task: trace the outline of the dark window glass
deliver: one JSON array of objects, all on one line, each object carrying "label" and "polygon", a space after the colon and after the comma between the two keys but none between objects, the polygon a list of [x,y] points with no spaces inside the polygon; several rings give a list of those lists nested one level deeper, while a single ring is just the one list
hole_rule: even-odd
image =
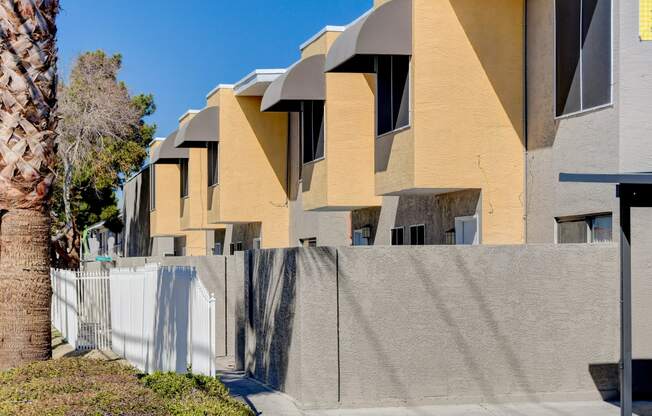
[{"label": "dark window glass", "polygon": [[582,108],[591,108],[606,104],[611,101],[611,64],[612,60],[611,41],[611,0],[583,0],[582,13]]},{"label": "dark window glass", "polygon": [[410,227],[410,245],[425,245],[425,225],[416,225]]},{"label": "dark window glass", "polygon": [[150,181],[149,185],[150,187],[150,200],[149,202],[150,206],[150,210],[155,210],[156,208],[156,165],[152,164],[151,163],[149,171],[150,177],[149,175]]},{"label": "dark window glass", "polygon": [[409,125],[409,70],[410,56],[394,56],[392,59],[392,108],[393,113],[394,129],[398,129]]},{"label": "dark window glass", "polygon": [[182,159],[179,164],[180,172],[180,195],[183,199],[188,196],[188,159]]},{"label": "dark window glass", "polygon": [[315,238],[306,238],[308,239],[304,239],[300,240],[301,242],[302,247],[308,248],[312,248],[317,247],[317,239]]},{"label": "dark window glass", "polygon": [[376,68],[377,84],[376,88],[377,134],[381,135],[409,125],[409,86],[410,56],[379,56],[377,59]]},{"label": "dark window glass", "polygon": [[556,2],[556,97],[557,101],[556,106],[558,116],[581,110],[580,85],[580,31],[579,27],[581,16],[581,0],[562,0]]},{"label": "dark window glass", "polygon": [[563,244],[576,244],[587,243],[587,225],[586,221],[583,217],[582,219],[559,222],[558,227],[558,243]]},{"label": "dark window glass", "polygon": [[392,86],[391,56],[379,56],[377,63],[377,86],[376,90],[377,106],[377,133],[380,135],[387,133],[393,130],[392,115],[392,104],[391,100]]},{"label": "dark window glass", "polygon": [[308,163],[320,159],[324,157],[324,143],[325,139],[324,130],[324,101],[308,101],[303,103],[302,120],[302,136],[303,162]]},{"label": "dark window glass", "polygon": [[398,228],[393,228],[391,231],[391,244],[394,246],[404,245],[404,230],[403,226]]},{"label": "dark window glass", "polygon": [[218,168],[219,158],[219,142],[209,142],[208,145],[208,185],[211,186],[215,185],[219,183],[219,172]]},{"label": "dark window glass", "polygon": [[556,2],[556,115],[561,116],[607,104],[611,101],[612,42],[611,29],[611,0],[561,0]]}]

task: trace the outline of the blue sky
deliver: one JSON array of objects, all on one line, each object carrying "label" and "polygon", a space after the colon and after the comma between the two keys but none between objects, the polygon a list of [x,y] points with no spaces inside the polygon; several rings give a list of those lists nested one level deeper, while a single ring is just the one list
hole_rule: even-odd
[{"label": "blue sky", "polygon": [[120,53],[124,56],[121,77],[130,87],[132,93],[153,93],[158,109],[152,119],[158,126],[157,136],[165,136],[175,129],[179,118],[188,108],[203,108],[207,93],[220,83],[234,83],[256,68],[285,68],[299,58],[299,45],[326,25],[345,25],[372,7],[372,0],[188,0],[181,1],[163,0],[113,0],[104,2],[84,0],[62,0],[62,11],[58,19],[59,32],[60,72],[66,76],[74,58],[84,51],[102,49],[110,53]]}]

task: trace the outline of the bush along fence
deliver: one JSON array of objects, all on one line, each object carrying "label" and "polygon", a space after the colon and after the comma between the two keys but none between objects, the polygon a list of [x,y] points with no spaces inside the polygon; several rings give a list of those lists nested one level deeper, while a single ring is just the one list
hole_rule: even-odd
[{"label": "bush along fence", "polygon": [[190,367],[194,373],[215,376],[215,299],[200,281],[194,268],[174,266],[164,267],[154,264],[148,264],[143,267],[113,269],[107,274],[55,270],[51,272],[53,290],[52,323],[75,349],[111,349],[144,372],[165,371],[186,372]]}]

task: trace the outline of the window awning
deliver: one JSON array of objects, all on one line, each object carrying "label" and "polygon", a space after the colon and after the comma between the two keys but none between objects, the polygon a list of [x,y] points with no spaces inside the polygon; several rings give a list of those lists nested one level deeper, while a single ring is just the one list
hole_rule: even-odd
[{"label": "window awning", "polygon": [[412,55],[412,0],[390,0],[351,24],[336,40],[331,47],[327,55],[325,65],[325,72],[369,73],[374,72],[374,57],[382,55]]},{"label": "window awning", "polygon": [[175,147],[182,148],[205,147],[207,142],[215,142],[219,141],[219,107],[208,107],[198,113],[189,121],[180,128],[174,142]]},{"label": "window awning", "polygon": [[153,164],[178,164],[180,159],[188,159],[188,149],[180,148],[176,148],[174,143],[177,136],[177,131],[175,131],[157,146],[153,147],[150,156],[150,162]]},{"label": "window awning", "polygon": [[310,101],[325,100],[325,76],[324,71],[325,55],[321,54],[309,57],[298,62],[291,67],[282,75],[272,82],[265,93],[262,100],[261,107],[261,111],[282,112],[291,112],[300,111],[301,102],[306,101]]}]

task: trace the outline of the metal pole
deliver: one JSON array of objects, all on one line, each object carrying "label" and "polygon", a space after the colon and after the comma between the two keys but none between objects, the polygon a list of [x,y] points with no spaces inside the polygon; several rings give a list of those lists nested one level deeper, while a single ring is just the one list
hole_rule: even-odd
[{"label": "metal pole", "polygon": [[620,388],[621,402],[621,416],[632,416],[632,311],[631,272],[631,194],[621,186],[620,205],[620,223],[621,279],[621,360],[620,364],[621,382]]}]

